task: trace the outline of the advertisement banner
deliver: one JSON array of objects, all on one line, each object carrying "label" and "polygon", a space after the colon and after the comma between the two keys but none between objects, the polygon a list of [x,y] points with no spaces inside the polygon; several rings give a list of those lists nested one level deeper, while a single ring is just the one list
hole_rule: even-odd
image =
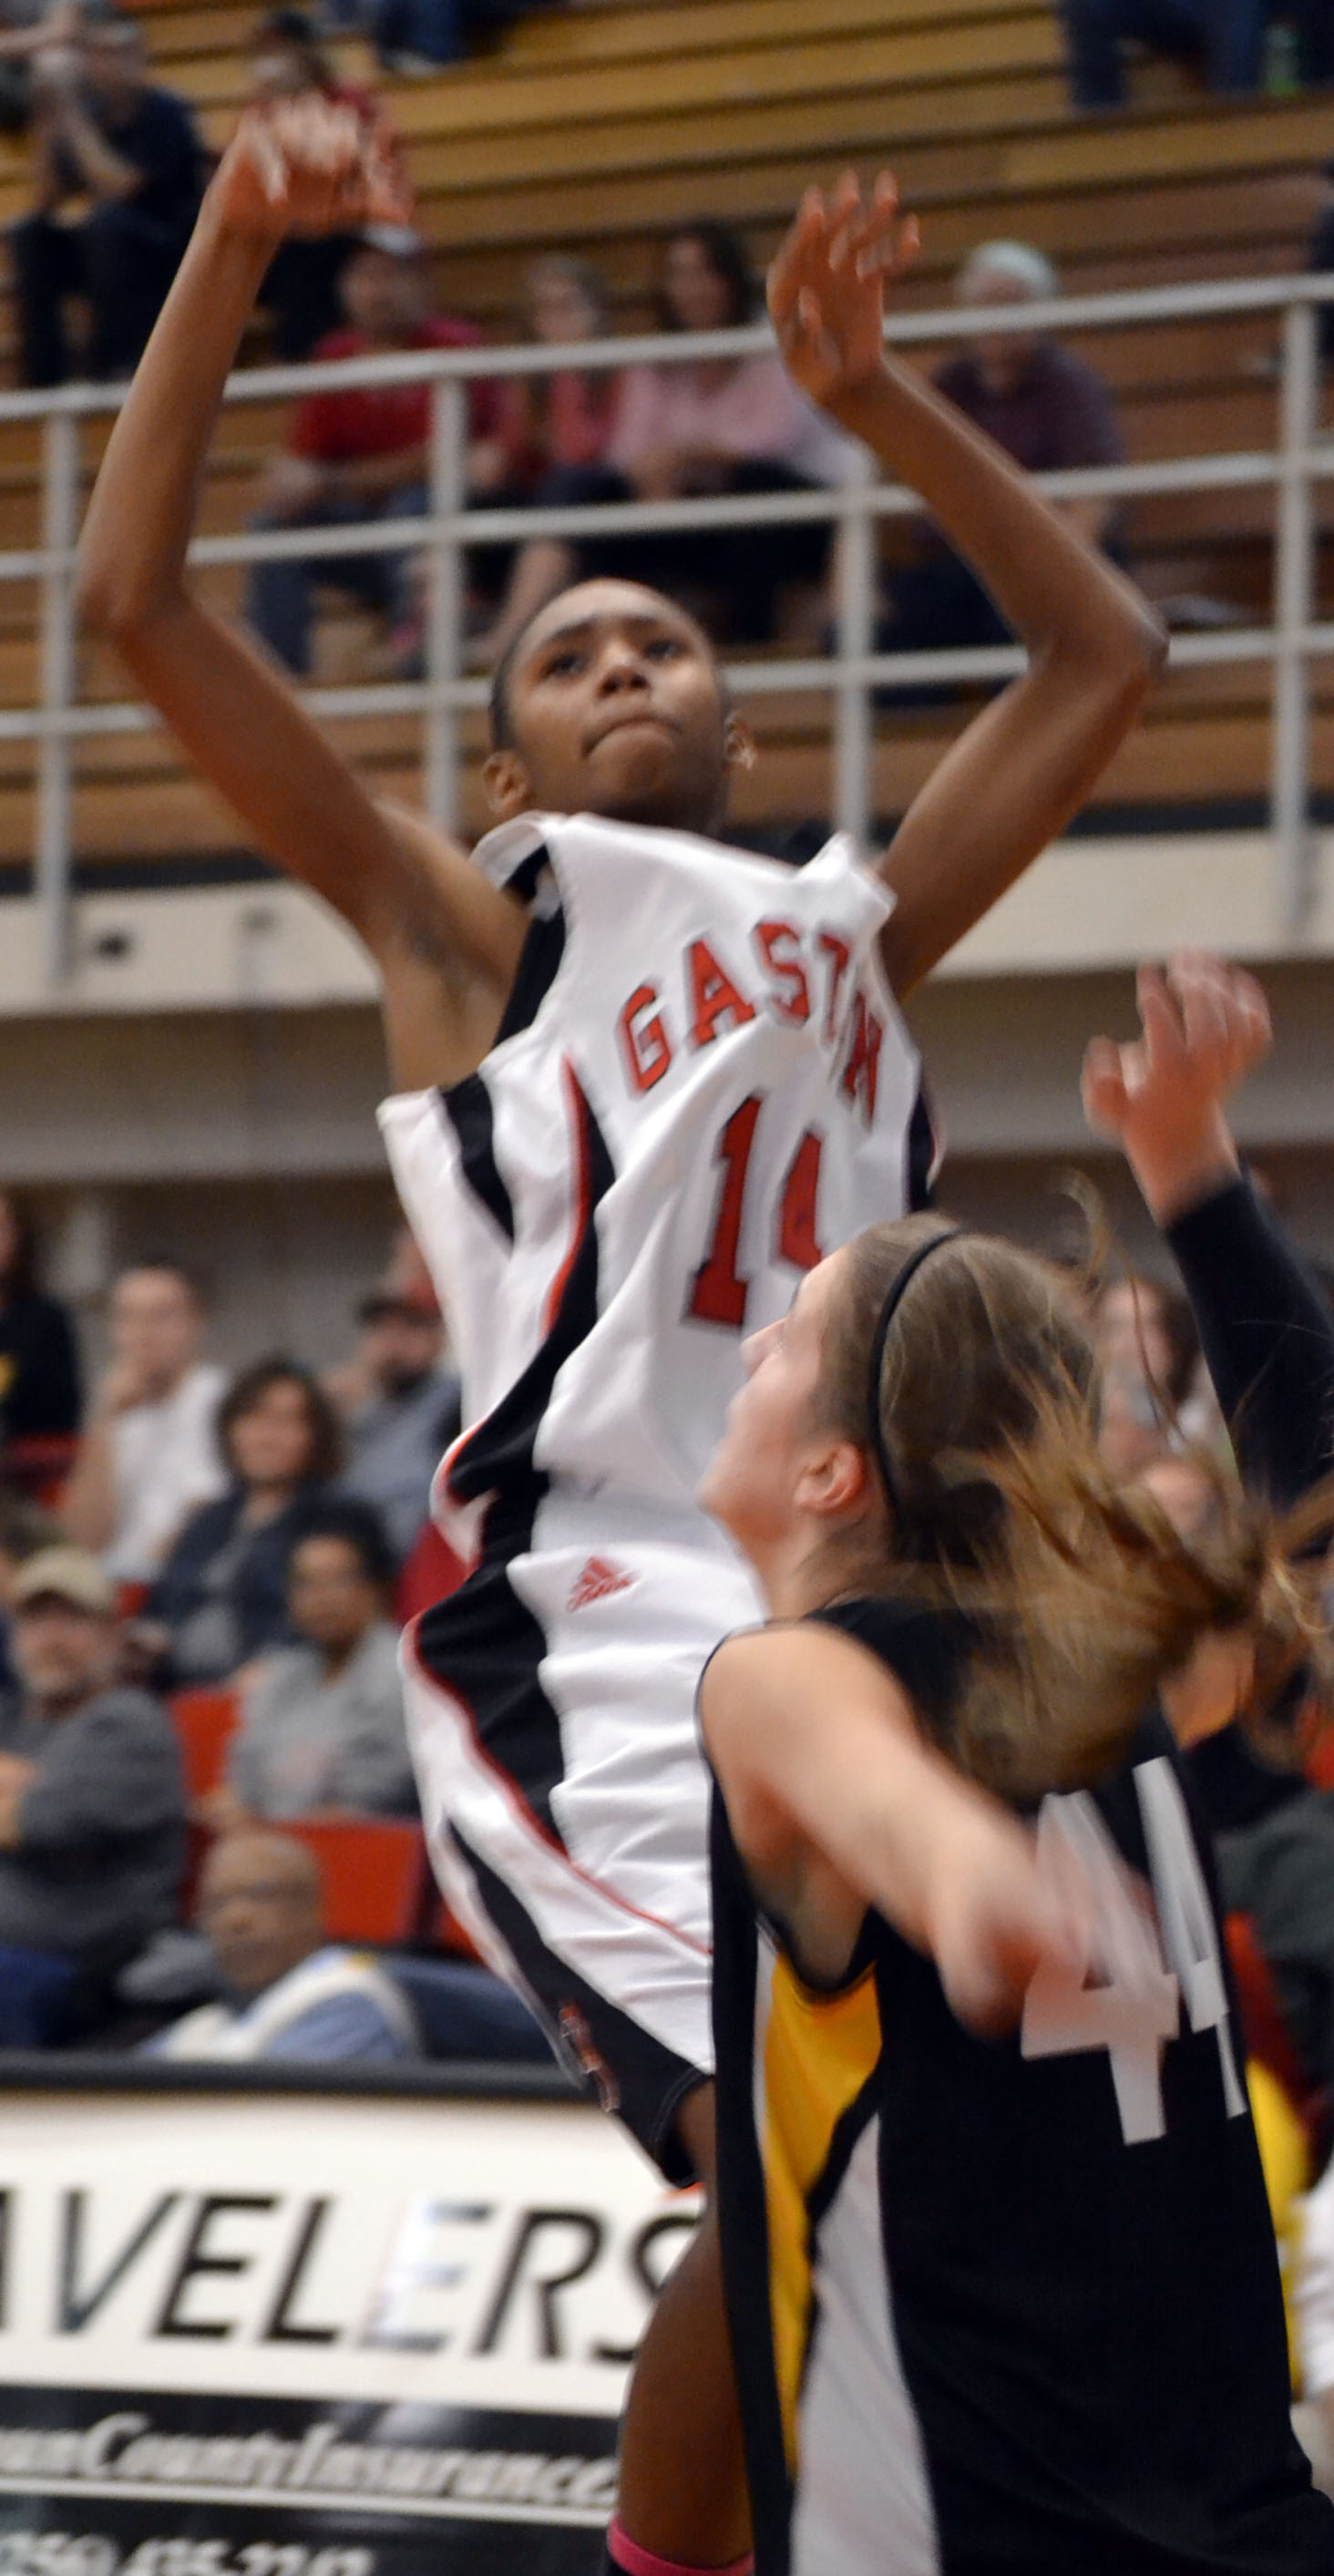
[{"label": "advertisement banner", "polygon": [[0,2168],[0,2576],[428,2576],[594,2576],[615,2492],[614,2441],[626,2376],[655,2292],[697,2223],[697,2197],[670,2191],[609,2119],[577,2102],[347,2095],[88,2093],[8,2095]]}]

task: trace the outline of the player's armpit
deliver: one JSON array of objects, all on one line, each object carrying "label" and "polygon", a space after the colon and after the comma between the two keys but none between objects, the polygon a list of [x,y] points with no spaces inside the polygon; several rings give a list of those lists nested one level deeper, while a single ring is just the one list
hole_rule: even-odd
[{"label": "player's armpit", "polygon": [[771,1889],[784,1885],[786,1919],[796,1919],[813,1865],[832,1870],[860,1904],[875,1903],[909,1938],[927,1947],[925,1843],[939,1815],[987,1804],[923,1741],[911,1703],[877,1656],[851,1638],[813,1622],[772,1625],[731,1638],[713,1657],[700,1688],[700,1726],[742,1856]]},{"label": "player's armpit", "polygon": [[848,1966],[862,1908],[871,1904],[905,1938],[934,1959],[953,2011],[974,2030],[1001,2031],[1017,2018],[1028,1979],[1043,1958],[1069,1960],[1072,1926],[1039,1881],[1031,1838],[1008,1811],[957,1773],[921,1736],[909,1700],[872,1650],[834,1631],[805,1623],[738,1636],[714,1657],[701,1688],[700,1713],[707,1748],[726,1800],[734,1839],[763,1899],[783,1922],[807,1971],[837,1978]]}]

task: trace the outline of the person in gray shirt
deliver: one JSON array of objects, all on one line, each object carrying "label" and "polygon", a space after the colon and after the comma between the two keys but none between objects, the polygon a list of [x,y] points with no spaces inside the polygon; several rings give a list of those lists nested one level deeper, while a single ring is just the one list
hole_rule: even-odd
[{"label": "person in gray shirt", "polygon": [[386,1287],[366,1298],[358,1313],[363,1335],[356,1365],[367,1390],[346,1421],[347,1460],[343,1489],[369,1503],[379,1512],[399,1562],[406,1558],[428,1515],[431,1483],[442,1456],[460,1427],[459,1378],[441,1366],[443,1333],[438,1307],[430,1295]]},{"label": "person in gray shirt", "polygon": [[398,1632],[386,1613],[393,1559],[382,1526],[368,1505],[334,1500],[314,1512],[291,1547],[288,1576],[289,1613],[301,1643],[266,1656],[247,1695],[242,1723],[231,1743],[226,1783],[209,1803],[207,1822],[226,1830],[246,1817],[299,1818],[331,1811],[414,1815],[417,1801],[405,1734],[398,1660]]},{"label": "person in gray shirt", "polygon": [[149,1694],[116,1682],[120,1640],[114,1589],[95,1557],[79,1548],[62,1545],[41,1549],[22,1565],[13,1585],[10,1653],[20,1688],[0,1711],[0,2047],[42,2046],[74,2035],[93,2014],[109,1980],[172,1917],[185,1859],[185,1790],[178,1745],[167,1714]]}]

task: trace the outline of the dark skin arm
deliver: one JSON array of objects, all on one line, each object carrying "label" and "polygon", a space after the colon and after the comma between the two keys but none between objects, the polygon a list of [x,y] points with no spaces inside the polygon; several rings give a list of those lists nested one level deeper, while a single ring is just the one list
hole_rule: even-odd
[{"label": "dark skin arm", "polygon": [[971,564],[1028,650],[1030,667],[966,729],[913,803],[880,867],[898,902],[883,937],[884,963],[896,993],[909,993],[1056,837],[1086,798],[1134,719],[1166,655],[1166,631],[1140,594],[1082,540],[1069,518],[1049,506],[1017,467],[922,378],[884,353],[884,288],[916,255],[916,226],[900,222],[895,183],[883,176],[868,206],[850,177],[828,199],[810,190],[769,278],[769,304],[786,364],[797,385],[870,448],[891,478],[914,488],[958,552]]},{"label": "dark skin arm", "polygon": [[275,243],[294,228],[316,231],[402,217],[394,171],[350,111],[303,105],[245,117],[208,193],[194,237],[108,445],[79,550],[81,613],[115,642],[137,681],[211,783],[239,815],[257,846],[336,909],[369,950],[380,971],[393,1080],[407,1087],[454,1081],[475,1067],[492,1043],[524,939],[524,913],[472,868],[461,849],[415,814],[375,802],[305,714],[295,693],[268,661],[208,610],[191,591],[184,571],[202,471],[223,386]]}]

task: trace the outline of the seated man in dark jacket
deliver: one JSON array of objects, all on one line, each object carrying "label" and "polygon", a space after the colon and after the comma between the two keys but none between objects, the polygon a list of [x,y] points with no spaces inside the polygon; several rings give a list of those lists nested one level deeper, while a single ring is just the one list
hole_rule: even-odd
[{"label": "seated man in dark jacket", "polygon": [[[1059,277],[1043,253],[1019,241],[995,240],[980,245],[965,262],[956,281],[957,301],[967,309],[995,307],[995,322],[935,373],[934,382],[952,403],[1031,474],[1111,466],[1123,460],[1123,441],[1109,390],[1088,362],[1033,326],[1027,308],[1058,298]],[[905,653],[989,647],[1014,640],[989,594],[929,518],[907,523],[911,558],[893,575],[889,613],[876,628],[878,650]],[[1081,537],[1115,554],[1119,551],[1115,504],[1103,498],[1079,497],[1056,505]],[[943,693],[939,684],[893,692],[884,702],[918,702]]]},{"label": "seated man in dark jacket", "polygon": [[[24,384],[46,387],[80,371],[99,378],[131,373],[147,341],[193,226],[200,190],[200,152],[189,109],[174,94],[147,81],[142,39],[133,21],[113,11],[83,29],[78,44],[51,48],[36,60],[32,128],[35,156],[35,206],[11,233]],[[90,312],[90,335],[81,365],[72,369],[63,316],[65,298],[83,297]]]},{"label": "seated man in dark jacket", "polygon": [[10,1651],[21,1688],[0,1714],[0,2047],[39,2047],[73,2035],[94,2009],[107,1982],[173,1914],[185,1855],[185,1794],[178,1747],[169,1719],[153,1697],[116,1682],[119,1638],[113,1590],[96,1559],[75,1547],[42,1549],[22,1566],[13,1585]]}]

